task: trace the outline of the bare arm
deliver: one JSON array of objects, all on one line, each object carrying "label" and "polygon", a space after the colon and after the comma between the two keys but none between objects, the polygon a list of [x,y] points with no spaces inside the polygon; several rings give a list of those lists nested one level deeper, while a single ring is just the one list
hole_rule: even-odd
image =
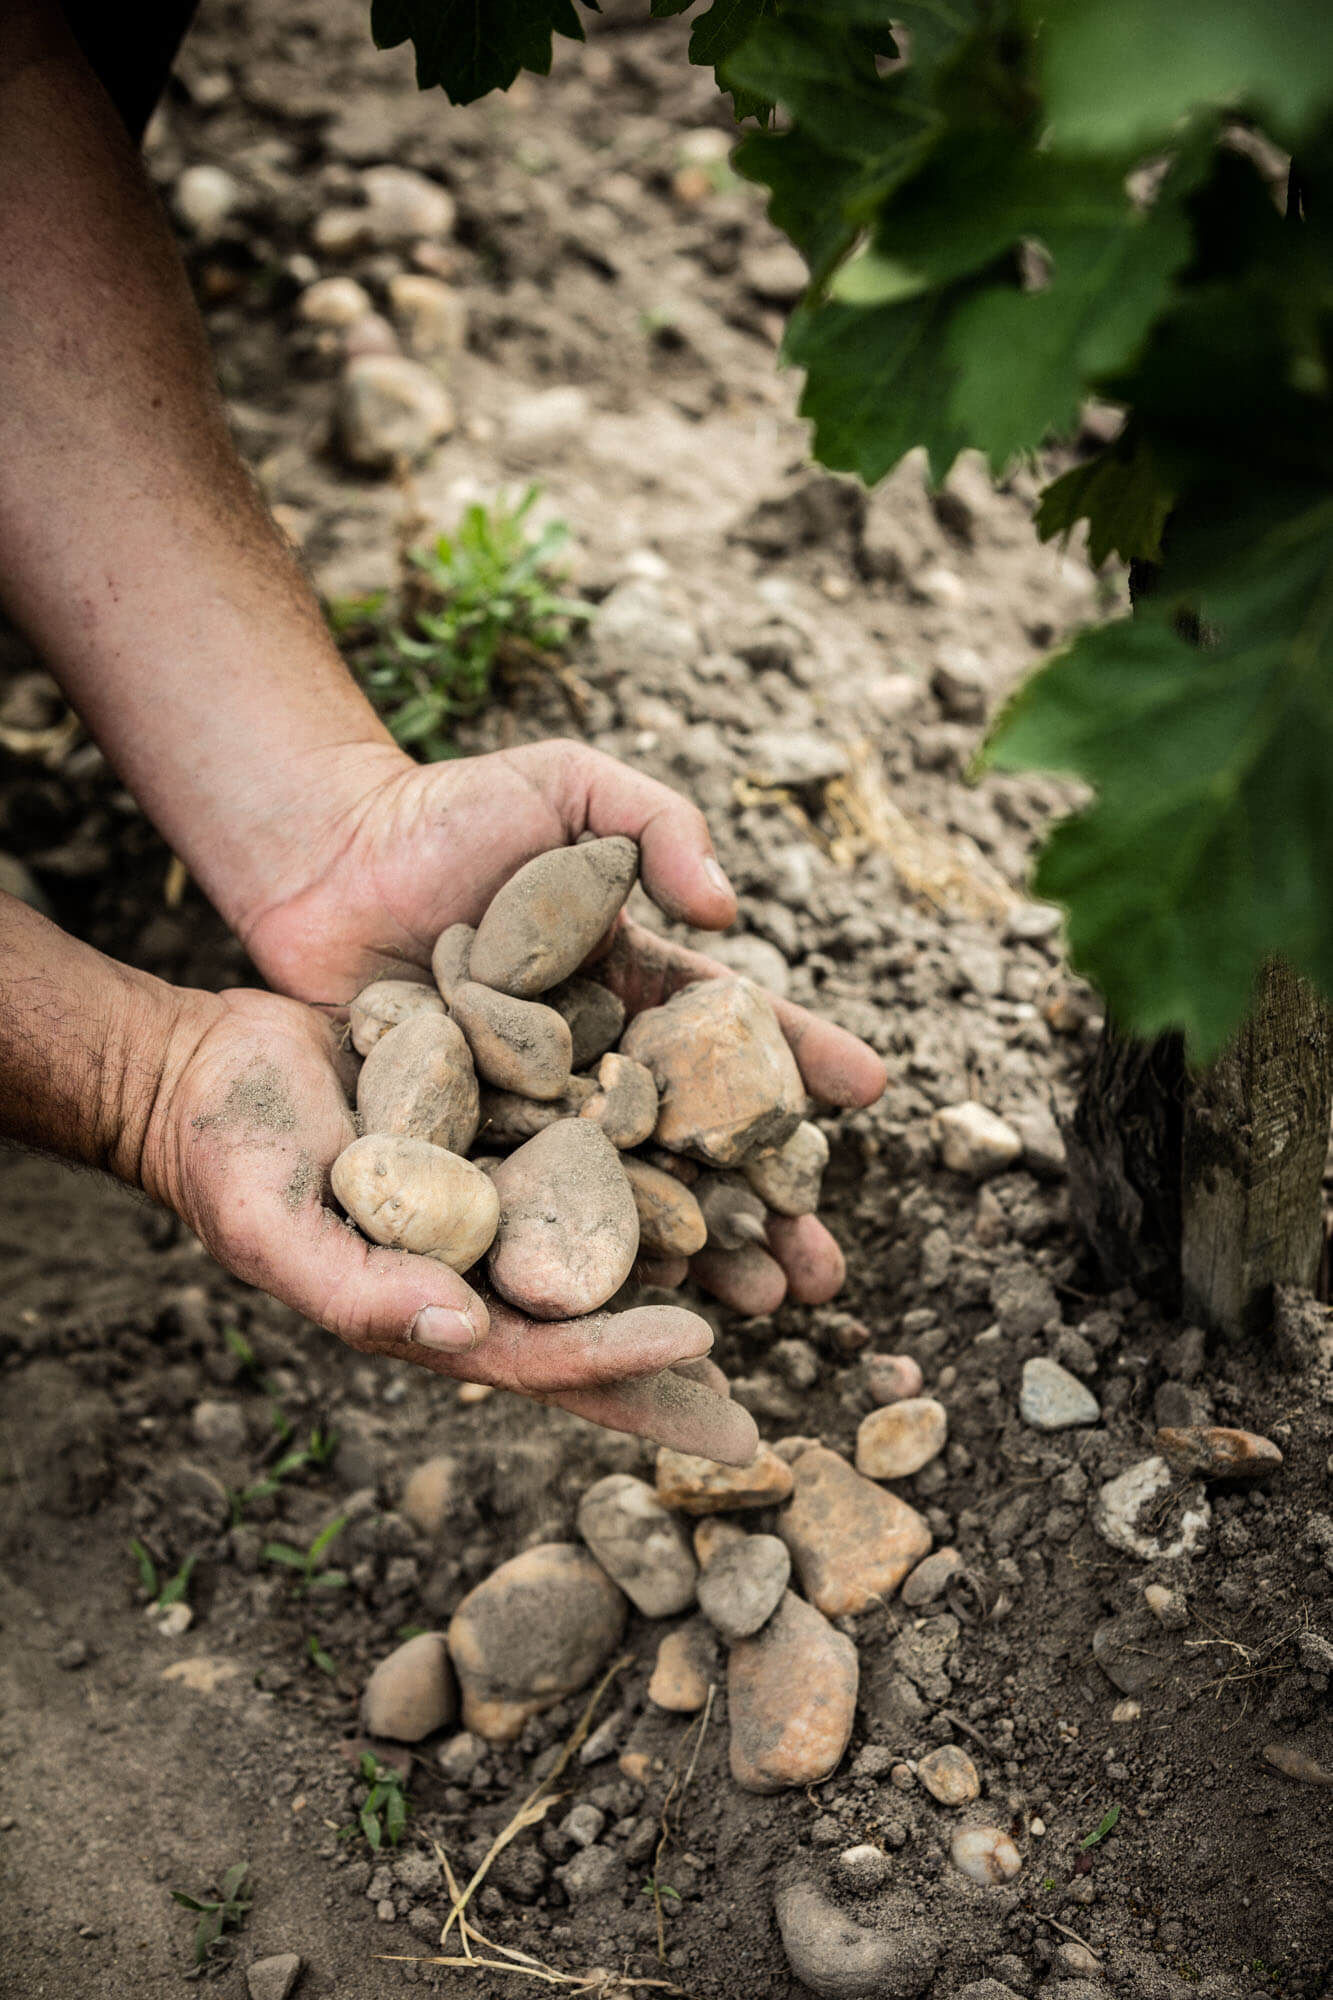
[{"label": "bare arm", "polygon": [[162,214],[115,114],[52,5],[0,0],[0,592],[131,789],[231,922],[281,890],[307,823],[341,778],[362,789],[402,760],[332,647],[311,592],[265,511],[231,443],[199,318]]}]

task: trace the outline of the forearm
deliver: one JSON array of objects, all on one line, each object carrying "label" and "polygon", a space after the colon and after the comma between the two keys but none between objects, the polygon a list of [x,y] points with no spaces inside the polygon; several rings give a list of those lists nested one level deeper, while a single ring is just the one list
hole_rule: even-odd
[{"label": "forearm", "polygon": [[337,656],[310,591],[257,496],[230,440],[202,329],[169,233],[116,117],[54,11],[26,0],[0,0],[0,592],[135,795],[232,922],[287,888],[286,870],[309,863],[308,829],[331,794],[354,792],[363,772],[386,767],[399,755]]},{"label": "forearm", "polygon": [[[205,1024],[194,1018],[195,997],[111,960],[68,936],[23,904],[0,893],[0,1137],[110,1172],[126,1181],[141,1185],[145,1138],[164,1086]],[[200,1009],[210,1004],[205,996],[197,996]]]}]

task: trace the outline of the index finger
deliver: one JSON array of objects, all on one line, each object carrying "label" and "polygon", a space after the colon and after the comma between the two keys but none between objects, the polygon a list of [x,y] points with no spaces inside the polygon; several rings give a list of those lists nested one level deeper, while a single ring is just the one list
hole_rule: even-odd
[{"label": "index finger", "polygon": [[[811,1096],[839,1108],[861,1108],[874,1102],[886,1087],[887,1073],[881,1058],[860,1038],[788,1001],[767,994]],[[605,956],[596,964],[596,976],[623,1000],[630,1015],[660,1004],[684,987],[701,979],[732,975],[729,968],[703,954],[663,939],[626,919],[615,932]]]}]

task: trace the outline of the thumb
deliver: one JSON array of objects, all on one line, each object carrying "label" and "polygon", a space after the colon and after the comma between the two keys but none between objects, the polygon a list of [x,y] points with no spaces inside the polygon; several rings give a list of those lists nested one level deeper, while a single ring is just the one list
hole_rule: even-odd
[{"label": "thumb", "polygon": [[635,839],[640,847],[643,888],[667,915],[706,929],[722,929],[736,919],[736,896],[716,856],[706,820],[694,804],[669,787],[600,752],[588,751],[577,766],[583,794],[582,818],[597,835],[624,833]]}]

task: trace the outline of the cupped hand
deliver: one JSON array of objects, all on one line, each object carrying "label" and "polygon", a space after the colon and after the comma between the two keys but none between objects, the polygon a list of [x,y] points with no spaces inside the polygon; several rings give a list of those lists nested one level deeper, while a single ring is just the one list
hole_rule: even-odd
[{"label": "cupped hand", "polygon": [[[343,1006],[373,977],[424,971],[439,933],[453,922],[477,923],[498,887],[528,859],[586,834],[626,834],[640,844],[642,887],[664,913],[701,929],[722,929],[736,916],[736,899],[715,857],[706,821],[695,806],[672,789],[574,740],[559,739],[479,757],[424,766],[376,749],[359,778],[343,775],[326,824],[311,830],[308,870],[274,902],[242,918],[239,929],[257,965],[281,991],[324,1005]],[[823,1303],[839,1290],[846,1267],[835,1240],[816,1217],[771,1223],[768,1254],[758,1250],[744,1262],[704,1255],[694,1275],[724,1302],[748,1313],[773,1311],[786,1294],[803,1303]],[[811,1098],[843,1109],[871,1104],[884,1088],[885,1067],[866,1043],[799,1007],[773,1000]],[[725,973],[727,967],[624,922],[597,972],[634,1013],[659,1003],[691,981]]]},{"label": "cupped hand", "polygon": [[728,1462],[746,1463],[758,1442],[753,1420],[706,1381],[711,1331],[703,1319],[679,1307],[655,1306],[555,1323],[530,1322],[495,1298],[487,1299],[442,1263],[368,1243],[328,1205],[329,1167],[356,1132],[347,1092],[352,1079],[340,1032],[308,1008],[272,994],[237,990],[220,996],[190,995],[145,1137],[139,1177],[147,1191],[180,1214],[223,1266],[325,1327],[357,1350],[410,1360],[438,1374],[510,1389],[620,1429]]}]

